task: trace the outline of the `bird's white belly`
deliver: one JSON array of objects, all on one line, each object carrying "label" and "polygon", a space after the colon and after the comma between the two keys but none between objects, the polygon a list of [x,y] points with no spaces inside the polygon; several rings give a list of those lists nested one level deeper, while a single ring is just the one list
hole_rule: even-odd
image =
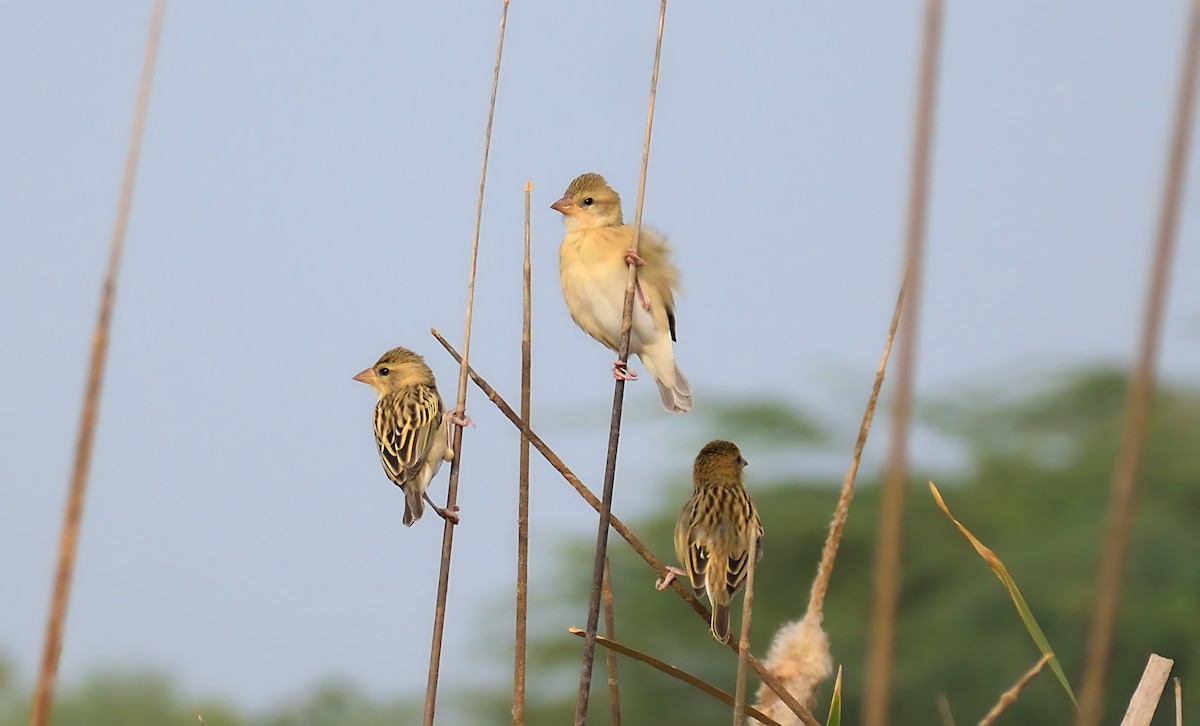
[{"label": "bird's white belly", "polygon": [[[576,320],[585,330],[592,326],[614,341],[620,338],[626,281],[626,274],[616,275],[591,276],[581,269],[577,269],[578,274],[572,276],[576,291],[585,304],[588,320]],[[634,297],[633,321],[630,343],[630,351],[635,354],[641,351],[644,341],[653,339],[655,335],[654,322],[649,313],[642,306],[635,290]]]}]

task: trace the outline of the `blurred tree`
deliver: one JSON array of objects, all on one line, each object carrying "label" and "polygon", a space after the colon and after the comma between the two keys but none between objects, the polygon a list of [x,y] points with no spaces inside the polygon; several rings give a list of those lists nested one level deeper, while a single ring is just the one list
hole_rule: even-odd
[{"label": "blurred tree", "polygon": [[[936,481],[956,516],[1006,561],[1074,685],[1080,671],[1101,533],[1121,421],[1125,376],[1115,370],[1084,370],[1062,375],[1040,390],[970,392],[923,408],[923,427],[959,445],[967,466],[936,473],[914,472],[907,504],[902,592],[897,634],[892,713],[895,724],[939,724],[936,698],[945,694],[959,723],[974,723],[1038,656],[1001,584],[932,502],[925,481]],[[1143,466],[1138,516],[1109,681],[1107,721],[1120,717],[1151,651],[1176,659],[1176,671],[1186,673],[1200,653],[1200,562],[1196,558],[1200,512],[1200,390],[1164,384],[1156,396]],[[799,476],[752,465],[747,479],[762,513],[766,535],[756,591],[753,651],[763,656],[777,627],[802,615],[841,477]],[[617,537],[611,549],[618,639],[732,691],[734,654],[711,639],[706,625],[673,594],[654,591],[652,571]],[[844,667],[844,722],[859,721],[870,604],[873,543],[879,503],[877,481],[861,476],[824,612],[835,661]],[[561,550],[561,573],[537,620],[561,622],[561,633],[531,642],[529,725],[569,723],[581,641],[564,633],[582,614],[563,605],[585,602],[591,568],[591,540],[582,536]],[[621,659],[621,704],[628,723],[724,724],[729,721],[725,706],[637,662]],[[756,402],[743,407],[715,406],[706,427],[716,435],[761,448],[795,449],[779,435],[778,423],[788,424],[806,448],[829,440],[802,415],[778,404]],[[1072,706],[1048,671],[1031,684],[1005,718],[1007,723],[1060,724],[1072,721]],[[661,558],[673,561],[671,530],[690,484],[680,479],[667,486],[660,511],[630,525]],[[477,699],[474,723],[509,723],[510,692],[499,688],[490,699]],[[608,707],[601,660],[594,688],[589,723],[608,723]],[[1163,707],[1154,723],[1173,723],[1173,707]],[[827,683],[816,711],[823,715],[830,687]],[[848,456],[852,441],[836,442]]]}]

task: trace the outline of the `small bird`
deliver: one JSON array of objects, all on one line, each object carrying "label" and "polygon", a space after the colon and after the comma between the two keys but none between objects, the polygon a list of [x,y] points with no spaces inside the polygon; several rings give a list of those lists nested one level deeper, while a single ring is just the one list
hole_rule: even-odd
[{"label": "small bird", "polygon": [[383,354],[375,365],[354,376],[354,380],[369,384],[380,396],[374,412],[374,429],[376,442],[383,467],[390,480],[405,492],[404,526],[410,526],[422,517],[426,500],[440,516],[454,524],[458,523],[458,513],[437,506],[425,491],[445,460],[450,462],[454,457],[448,425],[442,436],[443,424],[452,422],[465,425],[466,419],[447,412],[436,386],[434,375],[421,356],[403,347],[396,347]]},{"label": "small bird", "polygon": [[748,572],[750,538],[754,537],[755,563],[761,559],[763,530],[757,511],[743,484],[743,470],[748,464],[735,444],[720,439],[705,444],[695,459],[693,476],[694,484],[693,494],[682,509],[674,531],[674,542],[677,559],[684,565],[683,569],[668,566],[666,575],[655,584],[659,590],[665,589],[676,576],[687,576],[698,597],[706,592],[712,605],[711,630],[713,637],[720,642],[728,644],[731,600],[745,583]]},{"label": "small bird", "polygon": [[[634,228],[623,223],[619,196],[598,173],[584,173],[571,182],[563,197],[550,206],[562,214],[566,232],[560,248],[560,271],[563,294],[572,319],[584,332],[619,354],[622,318],[627,280],[627,265],[639,267],[630,338],[629,352],[637,355],[657,384],[663,406],[667,411],[686,412],[692,409],[692,396],[689,383],[674,360],[673,343],[676,339],[674,292],[679,286],[679,272],[670,260],[670,250],[664,238],[653,230],[642,227],[638,251],[632,250]],[[613,367],[614,378],[634,381],[637,374],[629,371],[625,360],[617,360]]]}]

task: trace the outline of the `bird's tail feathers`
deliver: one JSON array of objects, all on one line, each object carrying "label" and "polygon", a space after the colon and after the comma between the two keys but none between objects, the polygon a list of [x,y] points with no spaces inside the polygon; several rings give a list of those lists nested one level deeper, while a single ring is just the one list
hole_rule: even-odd
[{"label": "bird's tail feathers", "polygon": [[[689,383],[672,357],[661,356],[659,351],[646,350],[639,356],[648,371],[655,380],[664,409],[670,412],[689,412],[692,408],[692,395]],[[670,356],[670,347],[665,352]]]},{"label": "bird's tail feathers", "polygon": [[712,609],[711,622],[711,632],[714,638],[719,642],[726,644],[729,642],[730,634],[729,630],[730,618],[730,608],[728,604],[714,604]]},{"label": "bird's tail feathers", "polygon": [[405,500],[405,508],[403,516],[403,524],[407,527],[411,527],[415,522],[421,518],[424,512],[425,505],[422,493],[410,481],[410,485],[404,488]]},{"label": "bird's tail feathers", "polygon": [[707,593],[712,607],[711,628],[713,637],[720,642],[729,643],[729,629],[731,596],[727,588],[728,569],[721,562],[710,559],[705,574],[705,581]]}]

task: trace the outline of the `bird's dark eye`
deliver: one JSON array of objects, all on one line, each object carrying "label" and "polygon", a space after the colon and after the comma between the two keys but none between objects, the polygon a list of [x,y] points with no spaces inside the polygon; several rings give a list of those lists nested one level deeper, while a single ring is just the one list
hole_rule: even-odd
[{"label": "bird's dark eye", "polygon": [[586,197],[581,203],[585,206],[590,206],[594,203],[594,199],[590,197]]},{"label": "bird's dark eye", "polygon": [[385,367],[381,367],[379,370],[379,374],[382,376],[388,376],[390,372],[389,368]]}]

